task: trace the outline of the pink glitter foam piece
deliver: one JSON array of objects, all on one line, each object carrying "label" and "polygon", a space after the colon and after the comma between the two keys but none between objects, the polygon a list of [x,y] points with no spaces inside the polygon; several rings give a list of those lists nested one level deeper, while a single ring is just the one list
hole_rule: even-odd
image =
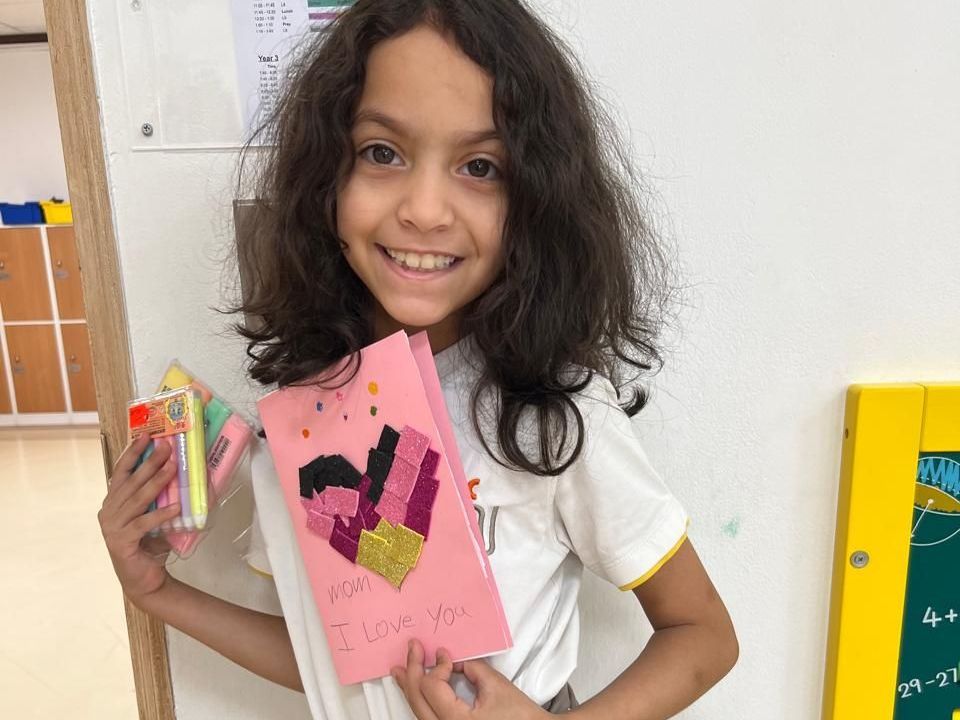
[{"label": "pink glitter foam piece", "polygon": [[420,475],[424,475],[428,477],[432,477],[436,475],[436,471],[439,464],[440,454],[432,449],[428,449],[425,455],[420,468]]},{"label": "pink glitter foam piece", "polygon": [[334,529],[334,518],[324,515],[316,509],[309,509],[308,514],[307,527],[313,532],[326,540],[330,539]]},{"label": "pink glitter foam piece", "polygon": [[301,496],[300,499],[301,503],[305,510],[309,511],[313,509],[319,512],[323,512],[324,502],[320,495],[314,492],[313,497],[308,499]]},{"label": "pink glitter foam piece", "polygon": [[384,486],[385,490],[400,498],[402,502],[406,503],[417,481],[418,473],[417,467],[398,457],[395,457]]},{"label": "pink glitter foam piece", "polygon": [[385,491],[376,507],[376,512],[393,525],[402,524],[407,514],[407,506],[402,500],[388,491]]},{"label": "pink glitter foam piece", "polygon": [[356,515],[358,509],[359,499],[359,493],[356,489],[328,486],[320,495],[324,503],[323,512],[328,515],[340,515],[344,517],[352,517]]},{"label": "pink glitter foam piece", "polygon": [[419,469],[429,448],[429,438],[409,426],[404,426],[400,434],[399,440],[395,452],[395,456],[403,459]]}]

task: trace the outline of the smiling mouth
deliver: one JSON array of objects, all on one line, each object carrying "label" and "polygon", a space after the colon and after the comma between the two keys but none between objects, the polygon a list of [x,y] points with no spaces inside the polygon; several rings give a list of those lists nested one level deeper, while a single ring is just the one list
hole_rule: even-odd
[{"label": "smiling mouth", "polygon": [[397,251],[378,244],[377,246],[385,256],[398,266],[408,270],[412,270],[424,273],[436,272],[448,269],[463,260],[458,256],[434,253],[418,253]]}]

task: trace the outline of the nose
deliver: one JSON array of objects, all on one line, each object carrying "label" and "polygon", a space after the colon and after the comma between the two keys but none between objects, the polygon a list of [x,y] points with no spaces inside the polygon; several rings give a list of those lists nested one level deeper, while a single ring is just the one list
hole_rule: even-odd
[{"label": "nose", "polygon": [[402,225],[417,230],[422,233],[446,229],[453,225],[454,213],[450,195],[450,180],[443,171],[425,166],[421,166],[409,173],[402,198],[397,210],[398,218]]}]

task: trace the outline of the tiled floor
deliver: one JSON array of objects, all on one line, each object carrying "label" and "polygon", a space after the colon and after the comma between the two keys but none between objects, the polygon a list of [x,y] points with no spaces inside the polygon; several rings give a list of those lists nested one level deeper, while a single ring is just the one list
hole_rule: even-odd
[{"label": "tiled floor", "polygon": [[105,485],[98,430],[91,428],[35,430],[0,428],[0,548],[4,556],[0,602],[0,695],[4,717],[22,720],[65,718],[76,720],[135,720],[137,714],[121,593],[100,535],[96,514],[103,500]]}]

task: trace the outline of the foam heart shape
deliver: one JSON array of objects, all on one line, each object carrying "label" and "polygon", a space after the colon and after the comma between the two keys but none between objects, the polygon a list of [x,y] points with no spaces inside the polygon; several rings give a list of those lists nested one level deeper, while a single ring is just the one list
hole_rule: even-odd
[{"label": "foam heart shape", "polygon": [[406,425],[400,432],[385,424],[377,446],[369,451],[366,472],[362,474],[341,455],[323,455],[300,468],[300,492],[308,529],[322,538],[349,561],[378,573],[399,589],[407,575],[416,565],[429,534],[431,516],[439,486],[436,476],[440,455],[429,447],[429,437]]}]

